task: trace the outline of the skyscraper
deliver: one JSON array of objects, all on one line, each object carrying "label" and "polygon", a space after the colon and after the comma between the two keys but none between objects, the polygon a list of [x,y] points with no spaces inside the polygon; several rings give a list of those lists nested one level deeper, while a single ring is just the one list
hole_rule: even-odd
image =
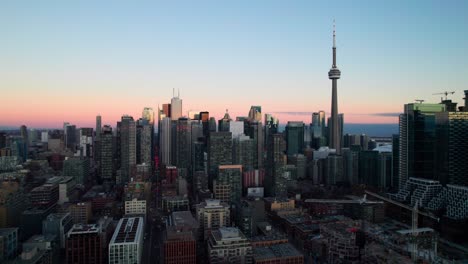
[{"label": "skyscraper", "polygon": [[218,131],[221,132],[229,132],[230,130],[230,123],[232,120],[229,115],[228,111],[226,108],[226,112],[223,118],[218,121]]},{"label": "skyscraper", "polygon": [[279,119],[275,117],[270,114],[265,114],[265,129],[264,134],[265,134],[264,138],[264,142],[267,142],[269,137],[269,135],[273,134],[278,133]]},{"label": "skyscraper", "polygon": [[251,121],[256,121],[261,122],[262,117],[261,112],[261,106],[251,106],[248,117]]},{"label": "skyscraper", "polygon": [[243,166],[243,171],[248,171],[253,170],[253,163],[254,149],[256,146],[254,145],[254,141],[250,137],[243,135],[241,136],[233,139],[233,164],[239,164]]},{"label": "skyscraper", "polygon": [[468,179],[467,175],[468,169],[468,112],[442,112],[436,113],[437,137],[437,172],[440,182],[443,184],[447,183],[455,185],[468,186]]},{"label": "skyscraper", "polygon": [[324,111],[320,111],[318,112],[314,112],[312,115],[311,131],[312,133],[312,147],[316,149],[318,149],[323,146],[326,146],[327,142],[326,137],[327,139],[327,130],[326,125],[325,112]]},{"label": "skyscraper", "polygon": [[102,181],[113,182],[113,138],[112,129],[109,125],[105,125],[101,131],[100,140],[100,153],[99,157],[100,157],[99,163],[100,175]]},{"label": "skyscraper", "polygon": [[209,122],[210,118],[209,116],[209,112],[204,111],[199,113],[199,119],[201,120],[203,127],[203,135],[206,139],[207,138],[210,131],[209,128]]},{"label": "skyscraper", "polygon": [[159,131],[160,129],[159,138],[159,144],[161,163],[167,165],[172,165],[172,161],[171,159],[172,155],[171,140],[171,118],[167,117],[166,117],[161,120]]},{"label": "skyscraper", "polygon": [[179,168],[191,169],[191,167],[191,122],[188,118],[179,118],[177,122],[176,143],[176,160],[175,165]]},{"label": "skyscraper", "polygon": [[445,112],[445,105],[441,104],[411,103],[404,106],[404,113],[399,116],[399,129],[400,133],[399,138],[399,189],[403,186],[410,177],[421,178],[432,180],[438,180],[436,173],[436,127],[435,114],[441,112]]},{"label": "skyscraper", "polygon": [[254,156],[253,160],[254,168],[257,169],[263,168],[263,162],[264,156],[263,158],[264,148],[264,141],[263,127],[261,121],[249,121],[247,124],[247,128],[248,134],[254,141]]},{"label": "skyscraper", "polygon": [[120,132],[120,160],[121,158],[120,167],[120,175],[119,184],[124,184],[128,182],[132,176],[131,173],[136,164],[136,125],[134,119],[130,116],[125,115],[121,117]]},{"label": "skyscraper", "polygon": [[162,112],[165,116],[166,117],[171,117],[171,104],[163,104]]},{"label": "skyscraper", "polygon": [[221,227],[225,227],[230,225],[230,210],[228,204],[220,201],[221,200],[206,199],[205,201],[197,205],[196,206],[196,213],[197,219],[200,225],[200,231],[204,234],[203,236],[205,240],[208,238],[212,230],[217,229]]},{"label": "skyscraper", "polygon": [[182,118],[182,99],[179,98],[180,95],[179,92],[176,98],[174,93],[174,97],[171,100],[171,115],[170,115],[172,120],[178,120],[181,116]]},{"label": "skyscraper", "polygon": [[208,171],[210,178],[217,174],[216,173],[219,165],[232,165],[232,134],[229,132],[211,132],[209,137],[208,144]]},{"label": "skyscraper", "polygon": [[242,165],[219,165],[217,177],[214,183],[213,191],[216,199],[218,199],[225,202],[229,202],[230,205],[239,205],[241,200],[242,194]]},{"label": "skyscraper", "polygon": [[74,158],[67,158],[63,163],[63,175],[66,176],[73,176],[77,184],[83,184],[92,179],[89,179],[90,171],[90,159],[86,158],[72,157]]},{"label": "skyscraper", "polygon": [[216,132],[217,130],[216,119],[214,117],[210,117],[208,122],[209,132]]},{"label": "skyscraper", "polygon": [[286,143],[284,139],[283,134],[277,133],[269,136],[267,147],[267,161],[266,168],[265,187],[266,195],[271,196],[275,196],[277,193],[277,189],[281,184],[281,178],[282,168],[286,163],[286,157],[285,153],[286,149]]},{"label": "skyscraper", "polygon": [[25,141],[25,144],[28,144],[29,140],[29,135],[27,127],[24,125],[23,124],[20,128],[20,133],[23,140],[24,143]]},{"label": "skyscraper", "polygon": [[146,121],[148,124],[153,125],[154,125],[154,112],[153,108],[148,107],[144,107],[143,111],[142,112],[142,119]]},{"label": "skyscraper", "polygon": [[304,124],[301,120],[301,122],[293,122],[289,121],[286,127],[285,131],[286,131],[287,153],[288,156],[292,156],[292,155],[301,153],[303,152],[304,144]]},{"label": "skyscraper", "polygon": [[337,81],[340,77],[341,73],[336,64],[336,50],[335,29],[334,25],[333,34],[333,62],[332,67],[328,73],[329,79],[333,80],[332,81],[332,96],[331,119],[331,123],[329,124],[330,130],[330,139],[329,146],[334,149],[336,149],[336,154],[339,155],[341,154],[341,138],[339,134],[340,129],[339,126],[338,109],[337,86]]},{"label": "skyscraper", "polygon": [[99,140],[101,135],[101,117],[102,116],[98,115],[96,117],[96,140]]},{"label": "skyscraper", "polygon": [[137,127],[137,143],[136,147],[137,153],[136,152],[137,163],[142,164],[144,163],[149,165],[152,164],[152,152],[153,130],[153,126],[145,119],[139,119]]}]

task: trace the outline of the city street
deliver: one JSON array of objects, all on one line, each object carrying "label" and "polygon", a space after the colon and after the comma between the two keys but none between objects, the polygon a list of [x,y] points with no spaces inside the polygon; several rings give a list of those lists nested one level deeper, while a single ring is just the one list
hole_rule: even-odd
[{"label": "city street", "polygon": [[162,247],[163,241],[164,225],[161,224],[159,211],[158,210],[158,206],[160,199],[160,194],[159,190],[156,185],[156,192],[152,193],[151,203],[148,212],[147,220],[147,224],[145,230],[145,237],[143,253],[142,262],[144,264],[156,264],[163,263],[162,258]]}]

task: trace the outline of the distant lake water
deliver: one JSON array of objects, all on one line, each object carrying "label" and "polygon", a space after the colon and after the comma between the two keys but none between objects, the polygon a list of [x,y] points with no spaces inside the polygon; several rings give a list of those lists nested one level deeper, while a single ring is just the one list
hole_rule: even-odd
[{"label": "distant lake water", "polygon": [[[394,134],[399,134],[399,129],[398,124],[344,124],[344,134],[364,134],[368,135],[372,137],[390,137]],[[279,130],[284,132],[285,124],[280,124]]]}]

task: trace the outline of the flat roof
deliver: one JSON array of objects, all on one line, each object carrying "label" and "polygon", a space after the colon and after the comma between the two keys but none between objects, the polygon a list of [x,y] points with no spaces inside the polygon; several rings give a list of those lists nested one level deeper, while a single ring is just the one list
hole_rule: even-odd
[{"label": "flat roof", "polygon": [[174,226],[188,226],[194,228],[200,227],[198,222],[193,216],[190,211],[176,211],[171,214],[171,219]]},{"label": "flat roof", "polygon": [[73,234],[80,234],[95,233],[99,233],[101,230],[100,226],[96,224],[74,224],[73,226],[68,233],[68,237],[69,236]]},{"label": "flat roof", "polygon": [[55,176],[50,178],[49,178],[46,183],[51,184],[62,184],[70,182],[74,179],[73,178],[72,176]]},{"label": "flat roof", "polygon": [[143,217],[125,217],[120,220],[109,244],[116,244],[135,243],[139,242],[143,232]]},{"label": "flat roof", "polygon": [[246,238],[244,234],[237,228],[233,227],[222,227],[218,229],[213,231],[212,234],[215,240],[218,241],[233,241],[246,240]]},{"label": "flat roof", "polygon": [[296,248],[289,243],[285,243],[281,244],[278,244],[265,247],[256,247],[253,249],[254,259],[257,260],[271,259],[278,258],[295,257],[299,257],[303,256]]}]

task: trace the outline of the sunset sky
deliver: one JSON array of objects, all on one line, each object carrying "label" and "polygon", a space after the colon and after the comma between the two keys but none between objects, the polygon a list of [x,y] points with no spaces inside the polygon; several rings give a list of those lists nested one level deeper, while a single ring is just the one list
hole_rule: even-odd
[{"label": "sunset sky", "polygon": [[441,96],[432,94],[444,91],[457,91],[451,98],[462,104],[463,90],[468,89],[466,78],[468,71],[468,1],[251,1],[15,1],[0,2],[0,126],[61,127],[64,121],[81,126],[94,126],[96,114],[102,114],[103,124],[115,124],[122,114],[129,114],[138,119],[144,106],[155,108],[170,101],[173,88],[180,89],[184,112],[191,110],[207,110],[219,120],[227,108],[232,116],[246,116],[251,105],[261,105],[264,113],[274,113],[282,123],[295,120],[311,121],[310,113],[319,110],[330,111],[331,83],[327,76],[332,60],[332,22],[336,18],[338,66],[342,72],[338,85],[339,111],[345,113],[345,123],[396,123],[404,104],[419,99],[438,103]]}]

